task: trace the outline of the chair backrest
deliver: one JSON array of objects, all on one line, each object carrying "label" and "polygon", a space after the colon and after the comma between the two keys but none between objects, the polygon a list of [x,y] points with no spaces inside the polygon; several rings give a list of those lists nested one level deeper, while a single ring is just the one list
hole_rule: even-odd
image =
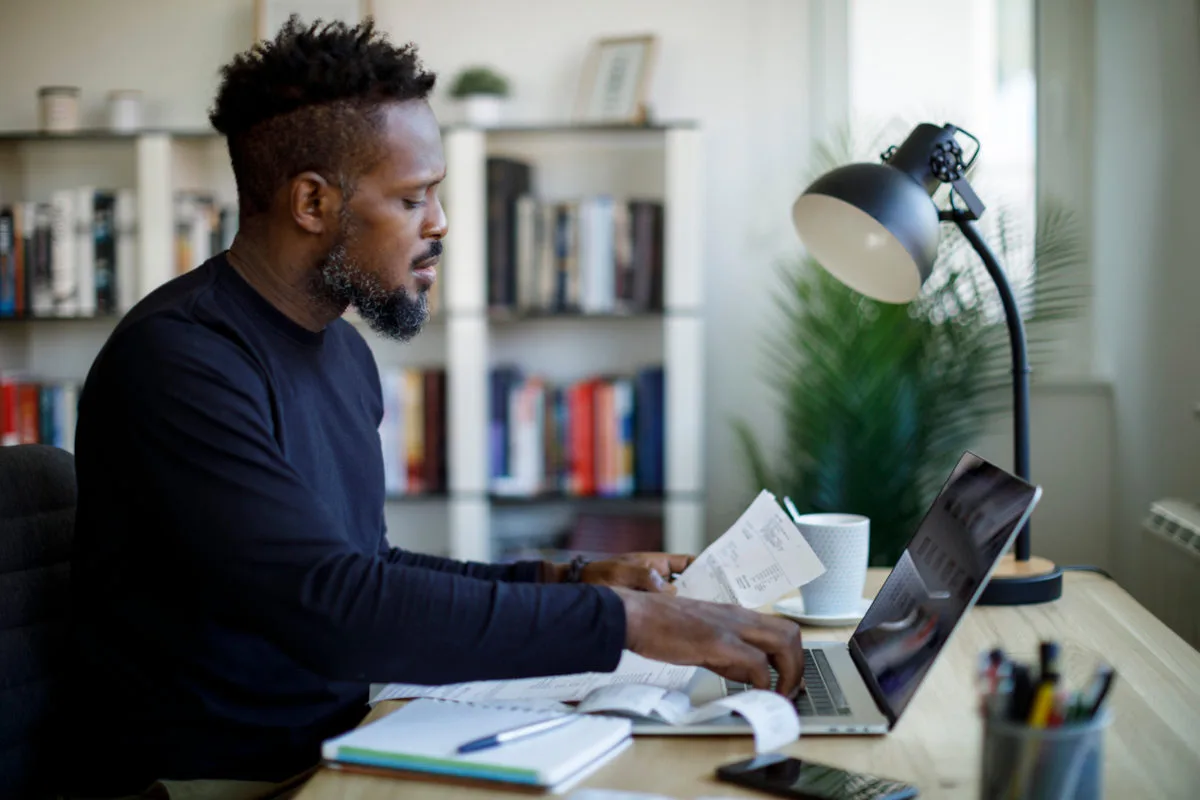
[{"label": "chair backrest", "polygon": [[69,598],[69,564],[76,503],[76,486],[73,455],[49,445],[0,446],[0,798],[42,796],[48,784],[46,749],[50,746],[53,690],[63,662],[62,654],[66,645]]}]

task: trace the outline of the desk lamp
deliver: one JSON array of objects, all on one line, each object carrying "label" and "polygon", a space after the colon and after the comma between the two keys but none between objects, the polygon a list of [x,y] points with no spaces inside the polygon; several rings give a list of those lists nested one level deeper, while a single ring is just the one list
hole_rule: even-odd
[{"label": "desk lamp", "polygon": [[[965,177],[980,152],[977,138],[953,125],[918,124],[901,145],[884,152],[881,163],[856,163],[834,169],[817,178],[793,204],[794,227],[811,256],[836,278],[862,295],[890,304],[913,301],[930,274],[937,254],[940,222],[954,223],[981,259],[998,292],[1009,332],[1012,354],[1015,474],[1029,481],[1029,373],[1023,320],[1010,286],[996,258],[974,224],[985,208]],[[1027,523],[1016,539],[1014,551],[1003,558],[978,602],[985,605],[1022,605],[1052,601],[1062,596],[1062,573],[1053,562],[1030,555],[1031,531]],[[951,185],[950,210],[940,210],[931,198],[943,183]],[[962,148],[955,136],[959,131],[976,144],[969,162],[964,162]]]}]

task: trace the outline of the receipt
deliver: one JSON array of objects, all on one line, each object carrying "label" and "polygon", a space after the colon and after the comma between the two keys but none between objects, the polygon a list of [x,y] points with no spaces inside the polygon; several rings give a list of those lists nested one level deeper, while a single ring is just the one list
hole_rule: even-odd
[{"label": "receipt", "polygon": [[825,568],[771,493],[763,490],[729,530],[705,550],[675,581],[678,596],[723,603],[735,603],[751,608],[762,606],[824,574]]},{"label": "receipt", "polygon": [[610,685],[593,690],[576,708],[581,713],[614,713],[630,716],[659,719],[673,725],[685,723],[692,709],[687,695],[682,692],[659,687],[639,685]]},{"label": "receipt", "polygon": [[599,688],[593,691],[578,705],[577,710],[581,713],[604,712],[649,718],[653,717],[668,690],[653,686],[625,684],[627,685],[611,685]]},{"label": "receipt", "polygon": [[733,712],[743,717],[753,727],[756,752],[772,751],[799,738],[801,732],[798,714],[792,702],[777,693],[763,690],[750,690],[730,695],[711,702],[694,710],[686,722],[692,724],[705,721]]},{"label": "receipt", "polygon": [[742,716],[753,729],[756,752],[773,750],[798,738],[800,734],[800,721],[794,705],[778,693],[759,690],[751,690],[731,695],[694,708],[684,692],[650,686],[611,685],[594,690],[576,707],[579,713],[606,713],[660,720],[674,726],[685,726],[707,722],[733,713]]},{"label": "receipt", "polygon": [[630,651],[625,651],[615,671],[608,673],[584,673],[538,678],[495,681],[481,681],[435,686],[393,683],[382,686],[370,700],[371,705],[383,700],[422,697],[469,702],[551,701],[570,702],[581,700],[597,688],[612,685],[646,685],[669,689],[683,689],[688,685],[696,671],[695,667],[674,665],[646,658]]}]

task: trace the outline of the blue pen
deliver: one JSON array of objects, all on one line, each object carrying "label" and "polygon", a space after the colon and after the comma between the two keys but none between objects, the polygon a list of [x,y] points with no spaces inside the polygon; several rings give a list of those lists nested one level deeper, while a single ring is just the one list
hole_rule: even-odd
[{"label": "blue pen", "polygon": [[505,743],[522,739],[561,727],[575,721],[581,717],[577,713],[564,716],[556,717],[532,723],[503,731],[466,742],[457,748],[458,753],[468,753],[491,748]]}]

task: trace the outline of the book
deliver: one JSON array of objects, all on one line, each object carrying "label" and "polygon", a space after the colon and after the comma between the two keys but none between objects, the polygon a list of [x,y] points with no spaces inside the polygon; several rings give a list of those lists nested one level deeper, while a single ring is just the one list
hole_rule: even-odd
[{"label": "book", "polygon": [[599,768],[629,744],[632,727],[630,719],[581,715],[571,723],[531,737],[464,754],[457,753],[458,746],[481,737],[562,714],[561,712],[511,705],[469,703],[434,699],[418,699],[382,718],[324,742],[321,756],[331,766],[372,771],[391,771],[408,776],[447,777],[561,791]]}]

